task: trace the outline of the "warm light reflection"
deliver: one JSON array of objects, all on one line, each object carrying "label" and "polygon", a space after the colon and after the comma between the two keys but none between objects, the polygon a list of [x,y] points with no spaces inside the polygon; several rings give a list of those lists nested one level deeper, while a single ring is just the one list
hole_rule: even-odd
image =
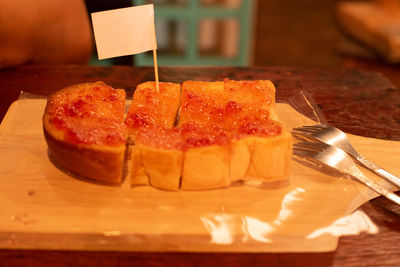
[{"label": "warm light reflection", "polygon": [[156,208],[159,210],[168,211],[173,209],[173,207],[169,205],[160,205]]},{"label": "warm light reflection", "polygon": [[334,236],[352,235],[356,235],[362,232],[370,233],[371,234],[375,234],[379,232],[378,228],[364,212],[360,211],[357,211],[352,214],[338,219],[329,226],[317,230],[308,235],[307,238],[308,239],[316,238],[324,234],[330,234]]},{"label": "warm light reflection", "polygon": [[110,230],[112,231],[107,231],[102,234],[105,234],[103,235],[107,237],[120,236],[121,234],[122,233],[118,230]]},{"label": "warm light reflection", "polygon": [[211,219],[204,217],[200,217],[201,220],[205,226],[207,230],[211,235],[211,243],[222,244],[229,244],[233,243],[233,238],[231,230],[231,223],[232,217],[231,215],[223,214],[217,214]]},{"label": "warm light reflection", "polygon": [[335,146],[335,145],[340,143],[344,140],[348,138],[347,137],[345,133],[340,133],[340,134],[333,136],[330,137],[329,142],[326,142],[329,144]]},{"label": "warm light reflection", "polygon": [[300,187],[299,187],[286,194],[282,201],[280,211],[275,221],[274,222],[275,225],[279,225],[283,223],[282,222],[286,220],[292,215],[293,211],[289,206],[295,202],[301,201],[302,199],[299,195],[306,192],[306,190]]},{"label": "warm light reflection", "polygon": [[242,228],[245,234],[246,234],[244,240],[245,242],[248,236],[253,239],[259,241],[259,242],[268,243],[272,242],[271,239],[267,238],[267,237],[274,229],[269,223],[263,222],[255,218],[245,216],[242,223],[243,223]]},{"label": "warm light reflection", "polygon": [[[282,201],[280,211],[276,219],[271,223],[265,222],[253,217],[247,216],[241,217],[241,229],[243,236],[244,234],[242,241],[246,242],[250,238],[257,241],[265,243],[269,243],[273,241],[268,236],[280,225],[292,215],[293,211],[290,207],[293,203],[301,201],[303,199],[299,196],[307,191],[299,186],[285,195]],[[211,217],[200,217],[207,230],[211,236],[211,243],[222,244],[229,244],[233,243],[234,236],[233,229],[235,228],[236,224],[234,216],[223,213],[219,214],[216,214]]]},{"label": "warm light reflection", "polygon": [[[247,242],[249,239],[264,243],[272,243],[274,239],[270,237],[274,232],[279,231],[279,227],[285,223],[293,215],[293,204],[302,201],[302,196],[307,190],[299,187],[286,194],[282,201],[280,211],[275,220],[271,222],[262,221],[258,218],[247,216],[236,216],[223,213],[214,214],[211,216],[202,216],[200,218],[207,230],[211,236],[211,243],[226,245],[232,244],[237,233],[235,230],[242,234],[242,242]],[[318,229],[305,237],[309,239],[317,238],[325,234],[329,234],[333,236],[352,235],[356,235],[363,232],[374,234],[378,232],[378,228],[365,213],[361,211],[357,211],[352,214],[341,218],[332,223],[330,226]]]},{"label": "warm light reflection", "polygon": [[336,156],[334,157],[330,157],[327,164],[331,166],[336,166],[336,165],[347,157],[347,154],[344,152],[339,150],[340,152],[341,153],[336,153]]},{"label": "warm light reflection", "polygon": [[243,218],[242,227],[243,231],[245,234],[245,240],[248,236],[251,238],[260,242],[273,242],[267,236],[274,231],[275,228],[280,225],[292,215],[293,211],[289,206],[294,203],[302,200],[302,198],[298,195],[306,192],[305,189],[299,187],[286,194],[282,201],[280,211],[277,217],[272,224],[259,220],[259,219],[246,216]]}]

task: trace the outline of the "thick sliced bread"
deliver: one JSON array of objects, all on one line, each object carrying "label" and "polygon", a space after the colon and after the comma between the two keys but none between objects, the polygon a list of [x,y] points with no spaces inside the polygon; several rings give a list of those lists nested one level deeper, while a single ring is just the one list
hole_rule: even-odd
[{"label": "thick sliced bread", "polygon": [[228,118],[224,119],[225,124],[233,124],[247,118],[261,119],[270,119],[277,120],[277,114],[275,108],[275,94],[276,90],[274,85],[271,81],[267,80],[243,81],[236,81],[228,79],[224,79],[224,101],[225,113],[228,113]]},{"label": "thick sliced bread", "polygon": [[168,129],[160,127],[149,127],[147,128],[141,128],[138,132],[134,149],[134,157],[132,167],[132,174],[131,185],[149,184],[156,188],[175,191],[179,189],[183,158],[183,148],[182,144],[181,133],[179,129]]},{"label": "thick sliced bread", "polygon": [[292,136],[280,123],[270,120],[263,121],[244,121],[240,124],[231,132],[230,139],[230,171],[231,181],[244,180],[256,180],[267,181],[286,180],[289,178],[290,162],[292,151]]},{"label": "thick sliced bread", "polygon": [[72,85],[59,91],[49,97],[43,118],[44,135],[47,142],[51,155],[63,168],[86,178],[117,184],[122,181],[122,173],[126,143],[126,129],[123,119],[126,93],[121,89],[116,90],[101,82]]},{"label": "thick sliced bread", "polygon": [[[156,92],[155,82],[148,82],[138,85],[124,124],[123,121],[125,91],[115,90],[101,82],[90,84],[82,84],[63,89],[49,98],[43,120],[44,131],[52,156],[66,169],[85,177],[112,183],[121,183],[127,137],[127,128],[133,144],[131,151],[131,185],[147,185],[166,190],[204,190],[225,187],[236,181],[278,181],[287,180],[289,176],[292,141],[290,133],[279,123],[271,120],[277,118],[275,110],[275,86],[269,81],[234,81],[226,79],[222,82],[204,82],[188,81],[183,83],[181,95],[180,84],[160,83],[160,91]],[[180,118],[177,128],[173,127],[180,107]]]},{"label": "thick sliced bread", "polygon": [[229,186],[230,182],[229,177],[229,150],[228,146],[229,140],[224,130],[213,127],[199,127],[193,124],[185,124],[182,130],[182,134],[184,142],[184,148],[185,152],[183,165],[181,189],[186,190],[202,190],[219,188]]},{"label": "thick sliced bread", "polygon": [[194,123],[200,127],[208,127],[213,126],[222,127],[223,123],[223,98],[224,86],[223,82],[215,82],[193,81],[184,81],[182,87],[182,98],[180,112],[179,122],[178,126],[182,126],[186,123]]},{"label": "thick sliced bread", "polygon": [[180,103],[180,99],[181,89],[180,84],[163,82],[159,82],[159,93],[157,91],[155,82],[146,82],[138,85],[134,93],[132,102],[128,111],[126,119],[126,124],[128,128],[128,132],[131,138],[134,139],[139,128],[155,126],[166,128],[172,128],[174,124]]},{"label": "thick sliced bread", "polygon": [[[146,128],[159,127],[166,129],[172,128],[174,124],[180,103],[181,88],[180,84],[163,82],[159,83],[159,91],[157,91],[155,82],[146,82],[138,85],[134,93],[132,102],[128,111],[125,122],[127,126],[129,135],[129,140],[131,144],[135,144],[136,137],[140,129]],[[150,184],[148,173],[146,173],[143,158],[143,151],[150,147],[145,145],[137,146],[135,145],[132,149],[131,180],[131,185],[145,185]],[[153,184],[156,183],[154,179],[156,179],[153,176]],[[148,170],[150,170],[148,165]]]},{"label": "thick sliced bread", "polygon": [[224,86],[223,82],[185,81],[182,86],[182,97],[179,121],[179,127],[181,127],[185,153],[183,165],[181,186],[182,190],[202,190],[219,188],[228,186],[230,184],[229,177],[229,167],[228,138],[226,134],[222,129],[223,123],[223,100]]},{"label": "thick sliced bread", "polygon": [[248,170],[245,179],[248,180],[260,180],[265,182],[278,181],[284,181],[289,179],[291,156],[292,158],[292,135],[287,131],[283,129],[280,135],[269,137],[247,137],[246,140],[251,152],[251,158]]}]

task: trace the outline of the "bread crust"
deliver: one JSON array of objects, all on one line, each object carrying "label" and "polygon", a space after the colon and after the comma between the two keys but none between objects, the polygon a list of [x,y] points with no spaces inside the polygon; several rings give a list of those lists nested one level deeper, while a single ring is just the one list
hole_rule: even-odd
[{"label": "bread crust", "polygon": [[122,175],[124,160],[125,145],[106,150],[91,146],[69,143],[55,138],[47,129],[46,124],[44,127],[44,134],[51,156],[65,169],[85,178],[106,182],[106,183],[119,184],[122,182]]}]

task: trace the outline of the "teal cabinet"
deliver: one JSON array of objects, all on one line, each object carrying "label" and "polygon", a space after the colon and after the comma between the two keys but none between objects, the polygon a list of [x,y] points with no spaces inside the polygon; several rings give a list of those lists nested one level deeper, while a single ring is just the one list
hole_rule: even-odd
[{"label": "teal cabinet", "polygon": [[[158,62],[159,66],[168,65],[231,66],[246,66],[250,64],[251,57],[252,39],[255,0],[214,0],[168,0],[151,1],[141,0],[134,0],[131,2],[135,5],[154,3],[155,13],[155,19],[158,49]],[[140,66],[144,66],[153,65],[153,56],[151,52],[139,54],[134,56],[135,65]]]}]

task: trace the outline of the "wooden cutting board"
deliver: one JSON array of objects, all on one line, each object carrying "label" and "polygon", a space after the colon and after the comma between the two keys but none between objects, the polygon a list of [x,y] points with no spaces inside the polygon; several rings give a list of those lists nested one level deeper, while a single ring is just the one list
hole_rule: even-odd
[{"label": "wooden cutting board", "polygon": [[[361,223],[368,221],[364,216],[348,216],[363,203],[376,195],[357,183],[344,178],[337,178],[307,167],[292,159],[290,185],[278,188],[260,188],[241,185],[225,189],[194,192],[171,192],[158,190],[151,187],[139,187],[131,188],[127,179],[121,186],[109,186],[92,183],[68,175],[53,165],[48,158],[47,147],[43,136],[41,119],[45,105],[45,100],[33,99],[17,100],[10,108],[0,127],[0,241],[0,248],[99,250],[138,251],[214,251],[269,252],[334,251],[339,237],[343,232],[337,223],[350,222],[347,218],[361,219]],[[400,175],[400,142],[388,141],[354,136],[350,137],[355,147],[367,157],[396,174]],[[287,104],[277,104],[278,115],[285,124],[291,127],[302,125],[311,122]]]}]

